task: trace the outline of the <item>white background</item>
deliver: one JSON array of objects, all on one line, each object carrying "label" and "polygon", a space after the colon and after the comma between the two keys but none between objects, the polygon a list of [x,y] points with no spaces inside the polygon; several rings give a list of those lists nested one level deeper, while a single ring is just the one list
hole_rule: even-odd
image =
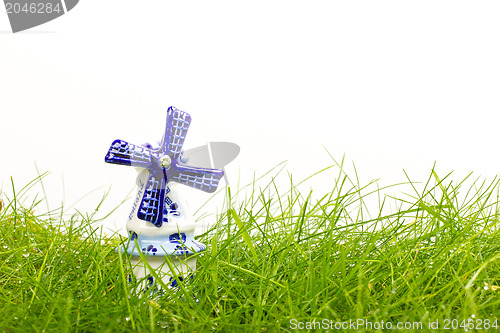
[{"label": "white background", "polygon": [[[44,181],[50,209],[56,208],[64,201],[66,207],[90,213],[106,190],[112,187],[102,213],[121,202],[133,187],[135,175],[133,168],[104,164],[104,156],[112,140],[118,138],[137,143],[160,139],[164,129],[165,113],[168,106],[173,105],[191,114],[194,119],[184,148],[205,144],[206,140],[236,142],[242,147],[241,155],[226,169],[232,185],[250,182],[254,173],[261,174],[284,160],[288,160],[287,169],[297,181],[332,163],[324,147],[338,160],[354,161],[362,184],[380,178],[383,185],[405,180],[404,168],[415,182],[426,180],[435,160],[442,175],[454,170],[456,180],[470,172],[491,179],[499,172],[498,135],[500,72],[500,3],[496,1],[248,1],[176,1],[82,0],[73,10],[56,20],[22,33],[11,34],[6,13],[0,13],[0,185],[7,195],[11,190],[10,176],[18,188],[37,176],[34,160],[41,172],[52,172]],[[309,188],[324,194],[334,181],[334,173],[328,173],[308,183]],[[110,228],[121,228],[130,207],[125,207],[104,222]],[[193,206],[200,206],[200,199],[193,200]]]}]

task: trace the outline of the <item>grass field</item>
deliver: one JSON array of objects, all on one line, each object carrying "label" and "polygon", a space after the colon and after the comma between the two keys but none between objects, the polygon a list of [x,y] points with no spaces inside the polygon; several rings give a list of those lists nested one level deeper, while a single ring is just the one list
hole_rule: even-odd
[{"label": "grass field", "polygon": [[[500,285],[499,181],[452,180],[450,175],[441,177],[432,171],[427,181],[418,185],[409,182],[413,191],[400,199],[383,196],[375,184],[358,185],[339,168],[331,191],[318,199],[307,193],[300,193],[292,182],[287,190],[278,189],[273,181],[262,184],[256,182],[250,196],[226,191],[226,202],[215,227],[198,238],[209,247],[198,259],[198,269],[194,278],[174,289],[165,289],[163,295],[141,294],[127,282],[130,273],[114,249],[125,239],[104,237],[94,226],[92,214],[64,218],[55,214],[36,216],[37,201],[27,205],[22,198],[35,190],[32,183],[9,199],[4,198],[4,206],[0,214],[1,227],[0,250],[0,330],[11,332],[159,331],[176,332],[234,331],[251,332],[330,331],[362,330],[388,331],[389,326],[400,331],[428,331],[430,326],[437,331],[495,331],[499,329]],[[368,200],[378,201],[380,213],[367,212],[364,204]],[[388,202],[394,209],[386,214]]]}]

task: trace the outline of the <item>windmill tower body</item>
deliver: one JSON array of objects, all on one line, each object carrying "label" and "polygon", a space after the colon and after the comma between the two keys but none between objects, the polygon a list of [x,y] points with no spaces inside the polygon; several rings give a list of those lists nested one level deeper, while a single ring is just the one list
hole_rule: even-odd
[{"label": "windmill tower body", "polygon": [[[150,144],[135,145],[122,140],[114,140],[104,160],[110,163],[137,167],[137,193],[126,224],[129,235],[129,240],[124,249],[129,256],[136,278],[145,278],[144,285],[151,285],[155,282],[148,266],[150,266],[166,285],[174,286],[181,280],[191,275],[196,270],[196,253],[204,251],[207,247],[194,239],[195,223],[187,205],[180,195],[179,187],[185,185],[207,192],[214,192],[217,188],[219,181],[224,174],[222,170],[190,166],[182,162],[182,148],[191,120],[190,115],[171,106],[167,112],[167,121],[165,135],[157,148]],[[147,264],[141,259],[141,255],[146,259]]]},{"label": "windmill tower body", "polygon": [[[141,262],[139,250],[145,255],[149,264],[161,277],[165,285],[175,285],[177,276],[181,279],[188,277],[196,270],[196,253],[204,251],[207,247],[193,238],[196,225],[187,203],[180,194],[182,185],[174,183],[168,184],[165,190],[164,211],[163,215],[164,223],[158,228],[151,223],[140,219],[138,215],[139,204],[144,193],[148,176],[147,172],[138,169],[137,184],[137,194],[130,213],[127,219],[126,227],[129,234],[129,241],[125,250],[130,257],[135,277],[139,279],[146,278],[145,285],[152,283],[154,280],[145,264]],[[165,262],[166,256],[175,270],[175,275],[171,272],[169,266]]]}]

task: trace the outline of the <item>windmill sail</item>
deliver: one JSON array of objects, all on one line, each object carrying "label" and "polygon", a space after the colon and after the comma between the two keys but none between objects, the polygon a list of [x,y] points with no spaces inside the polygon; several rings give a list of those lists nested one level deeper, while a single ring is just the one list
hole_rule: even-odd
[{"label": "windmill sail", "polygon": [[189,166],[185,165],[176,165],[176,171],[172,174],[171,180],[209,193],[215,192],[220,180],[224,174],[222,170],[199,168]]},{"label": "windmill sail", "polygon": [[150,149],[145,147],[132,144],[122,140],[115,140],[111,145],[105,158],[105,161],[109,163],[124,165],[128,165],[138,167],[142,167],[146,168],[151,167],[152,163],[152,157],[155,153]]},{"label": "windmill sail", "polygon": [[156,176],[154,172],[151,172],[148,179],[145,190],[137,215],[140,219],[154,224],[155,226],[160,227],[163,222],[163,214],[164,208],[163,208],[165,196],[165,184],[163,175]]},{"label": "windmill sail", "polygon": [[182,147],[184,143],[191,120],[190,115],[173,107],[170,107],[167,112],[167,119],[166,130],[164,138],[162,144],[162,150],[163,154],[168,153],[170,157],[177,159],[180,155],[182,151]]}]

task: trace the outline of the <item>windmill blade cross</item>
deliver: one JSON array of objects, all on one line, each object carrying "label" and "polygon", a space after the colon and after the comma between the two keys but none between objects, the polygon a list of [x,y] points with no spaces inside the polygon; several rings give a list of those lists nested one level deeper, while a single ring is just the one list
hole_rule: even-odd
[{"label": "windmill blade cross", "polygon": [[[152,223],[157,227],[161,227],[164,222],[169,222],[165,217],[165,201],[169,200],[167,195],[169,191],[168,182],[173,181],[210,193],[215,192],[220,180],[224,174],[223,170],[209,168],[202,168],[182,163],[183,152],[182,148],[191,122],[191,116],[187,113],[172,107],[167,110],[166,129],[159,147],[153,150],[151,145],[143,146],[135,145],[122,140],[114,140],[104,160],[109,163],[146,168],[149,174],[137,214],[139,219]],[[218,151],[229,145],[233,148],[229,153],[216,158],[214,164],[222,167],[236,157],[239,151],[239,146],[229,143],[214,143],[213,150]],[[198,157],[203,156],[206,148],[198,149]]]}]

